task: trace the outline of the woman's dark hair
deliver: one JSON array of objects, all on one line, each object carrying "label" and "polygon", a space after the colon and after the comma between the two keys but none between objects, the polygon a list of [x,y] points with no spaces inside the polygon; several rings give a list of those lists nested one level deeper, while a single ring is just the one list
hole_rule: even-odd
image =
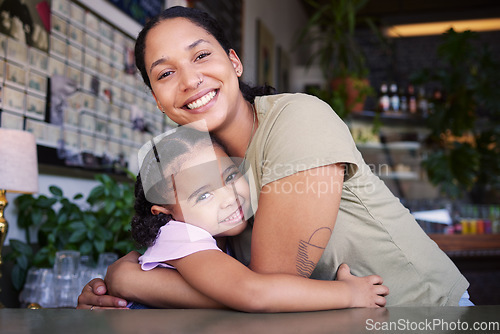
[{"label": "woman's dark hair", "polygon": [[[157,237],[160,228],[174,218],[170,215],[164,214],[153,215],[151,209],[153,205],[164,205],[164,203],[174,203],[170,200],[166,200],[166,196],[170,196],[174,189],[168,177],[158,182],[152,183],[151,179],[158,179],[158,162],[161,161],[161,165],[163,169],[162,174],[175,174],[182,163],[182,159],[185,154],[193,152],[200,145],[207,145],[211,144],[224,149],[221,143],[214,137],[210,135],[210,141],[207,133],[194,130],[183,127],[172,134],[168,135],[159,141],[146,155],[143,162],[135,184],[135,202],[134,204],[135,214],[131,222],[131,233],[133,238],[138,245],[142,247],[149,247],[153,245]],[[164,202],[162,203],[154,203],[150,201]]]},{"label": "woman's dark hair", "polygon": [[[145,51],[145,44],[147,35],[152,28],[165,20],[175,18],[184,18],[201,27],[214,37],[228,54],[232,48],[225,35],[223,30],[215,19],[205,12],[194,8],[190,8],[179,6],[175,6],[167,9],[158,15],[149,20],[138,35],[135,46],[135,58],[136,66],[140,72],[145,84],[151,89],[151,85],[146,68],[144,59]],[[270,95],[275,93],[275,89],[267,85],[253,87],[239,80],[240,88],[245,99],[250,102],[253,103],[256,96]]]}]

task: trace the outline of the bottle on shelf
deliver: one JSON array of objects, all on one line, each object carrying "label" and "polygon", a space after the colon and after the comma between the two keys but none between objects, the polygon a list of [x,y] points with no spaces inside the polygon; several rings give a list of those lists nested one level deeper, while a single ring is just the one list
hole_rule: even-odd
[{"label": "bottle on shelf", "polygon": [[417,109],[420,114],[424,117],[426,117],[428,114],[428,102],[427,98],[425,94],[425,89],[422,85],[421,87],[419,87],[417,99]]},{"label": "bottle on shelf", "polygon": [[407,113],[408,111],[408,99],[405,91],[403,87],[404,86],[400,86],[399,94],[400,102],[400,109],[401,113]]},{"label": "bottle on shelf", "polygon": [[416,114],[417,112],[417,98],[415,94],[415,89],[413,85],[411,84],[409,84],[407,90],[408,112],[412,114]]},{"label": "bottle on shelf", "polygon": [[384,81],[380,86],[379,90],[378,109],[379,112],[385,112],[389,111],[390,103],[390,99],[388,93],[388,87],[387,85]]},{"label": "bottle on shelf", "polygon": [[397,84],[393,82],[393,83],[390,84],[389,90],[390,102],[390,106],[389,110],[396,113],[400,112],[400,99]]}]

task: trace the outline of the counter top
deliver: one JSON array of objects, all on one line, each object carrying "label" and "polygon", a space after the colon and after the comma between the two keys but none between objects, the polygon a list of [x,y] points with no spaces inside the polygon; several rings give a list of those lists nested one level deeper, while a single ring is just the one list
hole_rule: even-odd
[{"label": "counter top", "polygon": [[420,333],[428,332],[433,333],[500,333],[500,305],[496,306],[452,307],[393,307],[373,309],[363,308],[314,312],[267,314],[253,314],[224,310],[192,310],[184,309],[162,310],[99,310],[47,309],[34,310],[26,309],[0,309],[0,334],[33,333],[83,333],[87,334],[112,333],[219,333],[330,333],[403,333],[407,332]]}]

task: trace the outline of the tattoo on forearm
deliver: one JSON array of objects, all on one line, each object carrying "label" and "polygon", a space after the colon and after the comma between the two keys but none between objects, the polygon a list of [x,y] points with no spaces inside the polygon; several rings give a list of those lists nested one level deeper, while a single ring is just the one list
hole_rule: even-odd
[{"label": "tattoo on forearm", "polygon": [[327,232],[329,237],[333,231],[327,227],[323,227],[316,230],[311,236],[308,241],[302,240],[299,242],[297,258],[296,263],[296,267],[297,273],[301,276],[309,278],[316,266],[316,263],[309,259],[312,253],[318,252],[322,253],[325,248],[317,244],[319,240],[317,242],[315,239],[324,239],[318,236]]}]

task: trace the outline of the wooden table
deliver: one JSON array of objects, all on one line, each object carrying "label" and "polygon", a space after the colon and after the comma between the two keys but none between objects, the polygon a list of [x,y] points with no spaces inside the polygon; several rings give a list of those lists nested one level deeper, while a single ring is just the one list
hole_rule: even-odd
[{"label": "wooden table", "polygon": [[[118,333],[122,334],[129,333],[236,333],[240,334],[251,333],[350,333],[426,333],[500,333],[500,305],[498,306],[451,307],[394,307],[375,309],[350,309],[315,312],[271,314],[249,314],[235,311],[213,310],[102,310],[42,309],[38,310],[20,309],[0,309],[0,334],[21,333],[70,333],[79,334]],[[473,331],[473,326],[483,326]]]}]

